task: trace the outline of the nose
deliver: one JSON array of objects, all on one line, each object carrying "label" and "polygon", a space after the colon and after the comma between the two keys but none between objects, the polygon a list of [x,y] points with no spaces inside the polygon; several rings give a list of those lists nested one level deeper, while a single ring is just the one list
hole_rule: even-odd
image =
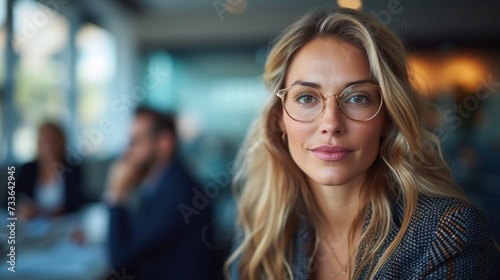
[{"label": "nose", "polygon": [[343,114],[338,106],[335,96],[329,96],[325,105],[324,113],[320,117],[320,128],[322,134],[339,135],[345,133],[346,129]]}]

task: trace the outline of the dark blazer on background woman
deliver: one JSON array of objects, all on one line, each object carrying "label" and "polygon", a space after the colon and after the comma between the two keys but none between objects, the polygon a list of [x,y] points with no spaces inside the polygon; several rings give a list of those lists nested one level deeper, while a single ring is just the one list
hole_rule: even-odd
[{"label": "dark blazer on background woman", "polygon": [[[63,213],[68,213],[76,210],[85,203],[85,200],[82,188],[81,179],[81,171],[79,165],[65,170],[61,168],[62,175],[64,179],[64,192]],[[39,169],[39,165],[37,161],[33,161],[20,166],[19,176],[15,179],[17,180],[16,189],[17,189],[16,193],[23,193],[33,200],[35,199],[35,188],[37,184]],[[66,167],[69,166],[65,163],[64,163]]]}]

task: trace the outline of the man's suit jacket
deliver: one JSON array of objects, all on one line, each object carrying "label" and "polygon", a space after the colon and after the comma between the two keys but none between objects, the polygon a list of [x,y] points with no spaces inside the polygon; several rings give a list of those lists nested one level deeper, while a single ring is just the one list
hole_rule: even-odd
[{"label": "man's suit jacket", "polygon": [[[193,200],[196,195],[193,189],[200,191],[193,180],[179,163],[175,161],[165,169],[153,191],[141,200],[138,209],[131,211],[121,206],[110,207],[110,231],[109,241],[111,257],[114,270],[120,274],[124,272],[128,275],[136,276],[135,280],[164,279],[215,279],[217,270],[216,257],[209,246],[213,244],[211,231],[212,227],[210,204],[208,200],[204,208],[193,206]],[[189,225],[179,209],[182,204],[192,207],[195,211],[189,217]]]}]

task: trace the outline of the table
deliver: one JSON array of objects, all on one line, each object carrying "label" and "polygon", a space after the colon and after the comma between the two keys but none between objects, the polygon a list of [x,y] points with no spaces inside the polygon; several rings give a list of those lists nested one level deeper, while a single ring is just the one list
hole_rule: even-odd
[{"label": "table", "polygon": [[[10,230],[7,226],[9,222],[5,211],[0,213],[0,265],[0,279],[22,280],[100,280],[111,273],[110,263],[107,255],[106,246],[108,216],[106,206],[100,203],[96,203],[85,207],[77,213],[57,218],[38,218],[30,222],[16,221],[16,229],[15,272],[9,271],[8,256],[11,247],[7,242]],[[78,236],[83,238],[82,245],[76,242]]]}]

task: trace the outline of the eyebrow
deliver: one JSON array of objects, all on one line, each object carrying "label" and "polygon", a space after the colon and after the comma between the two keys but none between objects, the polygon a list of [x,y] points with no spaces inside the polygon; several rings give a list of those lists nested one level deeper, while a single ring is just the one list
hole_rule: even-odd
[{"label": "eyebrow", "polygon": [[[310,87],[317,89],[319,89],[322,87],[318,84],[313,82],[309,82],[300,80],[298,80],[291,84],[293,85],[290,86],[299,85]],[[345,87],[347,87],[358,84],[369,83],[374,83],[373,80],[369,79],[364,79],[362,80],[358,80],[349,82],[345,84]]]},{"label": "eyebrow", "polygon": [[347,87],[358,84],[369,83],[374,83],[373,80],[369,79],[363,79],[365,80],[360,80],[349,82],[345,84],[345,87]]}]

